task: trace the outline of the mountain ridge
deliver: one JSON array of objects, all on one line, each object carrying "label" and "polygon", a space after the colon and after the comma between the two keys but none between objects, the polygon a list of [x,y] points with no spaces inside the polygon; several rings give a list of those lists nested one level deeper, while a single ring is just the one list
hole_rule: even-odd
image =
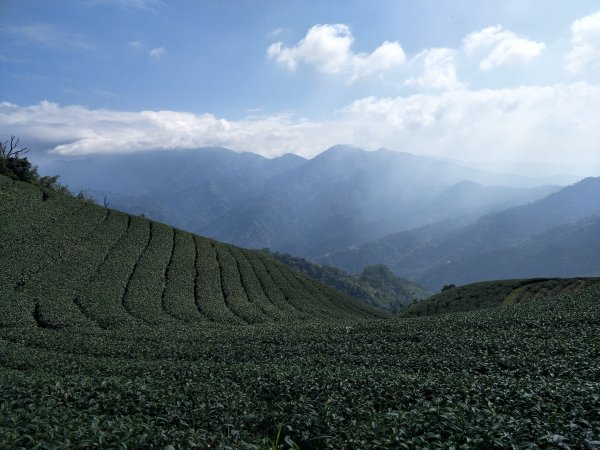
[{"label": "mountain ridge", "polygon": [[[65,183],[74,187],[87,187],[97,200],[102,201],[107,194],[111,207],[137,213],[143,212],[150,218],[172,218],[172,225],[245,247],[258,248],[266,247],[306,257],[352,245],[358,245],[396,231],[469,214],[473,220],[485,213],[528,201],[553,191],[555,187],[515,188],[463,184],[461,190],[451,185],[464,182],[465,177],[487,179],[487,174],[450,165],[428,158],[384,149],[370,152],[355,147],[333,146],[311,160],[291,155],[270,159],[247,153],[238,153],[220,148],[162,152],[147,152],[127,155],[92,157],[48,165],[45,170],[60,174]],[[148,212],[144,212],[134,203],[142,198]]]},{"label": "mountain ridge", "polygon": [[[436,235],[420,238],[418,230],[394,234],[357,248],[345,250],[316,259],[353,272],[363,264],[368,265],[376,261],[387,264],[397,274],[416,281],[436,290],[448,283],[464,283],[506,277],[513,278],[521,274],[514,272],[489,272],[476,278],[467,275],[476,272],[484,266],[490,266],[495,257],[492,252],[500,251],[507,267],[515,267],[509,252],[514,251],[514,258],[528,259],[530,267],[534,268],[544,264],[544,260],[536,262],[533,257],[517,256],[517,247],[521,245],[521,251],[526,251],[526,241],[531,240],[539,247],[544,240],[548,248],[554,238],[542,233],[553,233],[554,228],[564,226],[569,227],[600,212],[600,178],[588,177],[555,193],[529,204],[514,207],[487,215],[470,224],[453,228],[446,233],[440,229]],[[570,276],[578,273],[566,270],[543,272],[530,269],[521,276]],[[567,254],[575,254],[565,247]],[[596,245],[591,241],[590,246]]]}]

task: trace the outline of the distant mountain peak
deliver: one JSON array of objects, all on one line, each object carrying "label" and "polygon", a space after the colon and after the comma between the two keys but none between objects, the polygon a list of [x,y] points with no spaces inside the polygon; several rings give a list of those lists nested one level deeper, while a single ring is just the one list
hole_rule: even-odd
[{"label": "distant mountain peak", "polygon": [[295,153],[286,153],[284,154],[279,156],[273,159],[282,160],[293,160],[304,161],[307,159]]},{"label": "distant mountain peak", "polygon": [[363,149],[358,147],[342,144],[337,144],[327,149],[318,155],[317,157],[324,155],[329,155],[350,154],[361,154],[367,151]]}]

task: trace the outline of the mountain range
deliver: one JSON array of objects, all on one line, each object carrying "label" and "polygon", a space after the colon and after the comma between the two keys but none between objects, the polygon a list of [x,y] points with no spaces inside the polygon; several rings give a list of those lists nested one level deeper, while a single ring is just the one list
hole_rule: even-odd
[{"label": "mountain range", "polygon": [[97,155],[74,159],[55,160],[41,169],[47,172],[60,174],[61,180],[75,190],[83,189],[99,202],[106,201],[110,207],[156,220],[199,234],[247,248],[267,248],[338,268],[359,275],[365,267],[384,264],[396,275],[413,281],[433,291],[449,283],[464,284],[488,279],[551,276],[591,276],[600,274],[599,251],[600,178],[588,178],[569,186],[540,185],[536,178],[497,173],[470,168],[453,162],[384,149],[370,152],[342,145],[332,147],[310,160],[291,154],[269,159],[250,153],[238,153],[222,148],[144,152],[124,155]]},{"label": "mountain range", "polygon": [[249,248],[267,248],[308,258],[316,258],[326,253],[367,243],[393,233],[440,222],[453,223],[457,226],[472,222],[484,214],[537,200],[557,190],[558,186],[535,186],[535,179],[486,172],[431,158],[383,149],[370,152],[347,146],[335,146],[309,160],[290,154],[270,160],[251,153],[238,153],[222,148],[146,152],[123,155],[105,155],[55,161],[42,168],[46,173],[59,173],[62,181],[75,190],[83,190],[99,201],[107,201],[109,206],[129,213],[138,214],[226,242]]},{"label": "mountain range", "polygon": [[591,276],[600,274],[600,185],[600,178],[589,177],[537,201],[486,215],[471,224],[457,227],[452,224],[441,224],[393,234],[361,246],[349,248],[323,255],[316,259],[321,262],[331,264],[353,273],[359,272],[363,267],[376,263],[386,263],[395,273],[416,281],[431,289],[438,289],[448,283],[464,284],[488,279],[551,276]]}]

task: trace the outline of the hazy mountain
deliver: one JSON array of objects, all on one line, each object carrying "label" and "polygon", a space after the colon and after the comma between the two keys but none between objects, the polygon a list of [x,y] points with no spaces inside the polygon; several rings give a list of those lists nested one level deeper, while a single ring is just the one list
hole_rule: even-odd
[{"label": "hazy mountain", "polygon": [[100,202],[107,196],[111,207],[135,214],[143,213],[148,217],[193,231],[200,229],[223,215],[251,191],[264,187],[265,181],[279,173],[292,169],[306,160],[296,155],[287,154],[278,158],[268,159],[252,153],[239,153],[223,148],[210,148],[189,150],[153,151],[126,154],[97,155],[73,159],[62,159],[41,165],[41,172],[50,174],[59,173],[61,182],[68,185],[73,191],[85,190]]},{"label": "hazy mountain", "polygon": [[534,236],[515,246],[500,249],[472,255],[457,261],[451,260],[445,263],[439,263],[418,275],[418,280],[436,289],[451,280],[457,284],[464,284],[483,280],[556,276],[563,277],[600,276],[600,216],[594,215],[572,224],[562,225]]},{"label": "hazy mountain", "polygon": [[[594,215],[600,213],[600,178],[587,178],[533,203],[512,208],[482,217],[474,223],[460,227],[450,222],[445,232],[442,225],[397,233],[368,244],[331,253],[316,259],[355,273],[365,266],[377,262],[387,264],[395,273],[418,281],[429,288],[437,289],[447,283],[464,283],[487,279],[533,276],[564,276],[594,274],[600,274],[595,257],[585,250],[585,242],[589,239],[589,248],[594,249],[600,235],[594,225],[598,219]],[[567,245],[569,238],[580,247]],[[554,247],[560,242],[566,244],[559,249]]]},{"label": "hazy mountain", "polygon": [[444,220],[466,217],[473,220],[485,213],[538,199],[554,191],[556,187],[520,188],[480,184],[490,178],[489,174],[427,158],[383,149],[371,152],[344,146],[335,146],[295,168],[274,177],[269,183],[269,188],[246,198],[244,202],[201,231],[216,238],[248,247],[266,247],[306,257],[313,257],[322,253],[352,245],[358,245],[393,232],[412,228]]},{"label": "hazy mountain", "polygon": [[526,184],[532,180],[506,175],[493,174],[430,158],[383,149],[371,152],[347,146],[334,146],[311,160],[292,155],[269,159],[250,153],[238,153],[222,148],[210,148],[98,156],[58,161],[43,167],[45,172],[61,174],[61,180],[76,190],[86,189],[101,202],[106,195],[111,207],[155,219],[227,242],[250,248],[269,248],[305,257],[314,257],[332,251],[369,242],[392,233],[449,220],[469,223],[487,213],[536,200],[556,190],[553,186],[531,187],[508,187]]}]

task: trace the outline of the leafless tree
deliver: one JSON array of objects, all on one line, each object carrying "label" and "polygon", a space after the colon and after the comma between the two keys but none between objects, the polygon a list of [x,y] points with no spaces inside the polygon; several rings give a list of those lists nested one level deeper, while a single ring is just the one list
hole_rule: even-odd
[{"label": "leafless tree", "polygon": [[20,158],[28,153],[29,153],[29,149],[25,147],[23,148],[18,148],[19,139],[12,135],[10,139],[10,145],[8,140],[3,143],[0,143],[0,156],[6,158]]}]

